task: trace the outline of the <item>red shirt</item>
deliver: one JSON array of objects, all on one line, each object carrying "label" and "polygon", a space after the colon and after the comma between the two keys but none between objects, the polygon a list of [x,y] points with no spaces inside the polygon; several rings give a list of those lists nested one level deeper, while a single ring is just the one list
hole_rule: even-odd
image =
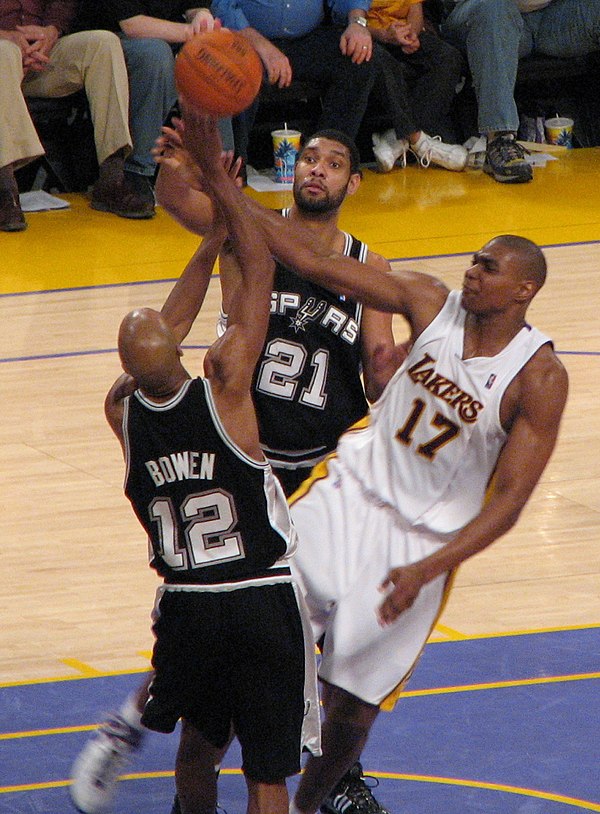
[{"label": "red shirt", "polygon": [[43,26],[54,25],[62,35],[68,32],[76,12],[78,0],[0,0],[0,30],[13,30],[19,25],[36,25]]}]

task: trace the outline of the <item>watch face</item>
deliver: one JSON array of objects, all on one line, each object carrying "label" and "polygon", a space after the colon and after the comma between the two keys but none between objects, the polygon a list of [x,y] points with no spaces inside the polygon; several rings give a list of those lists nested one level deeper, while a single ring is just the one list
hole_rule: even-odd
[{"label": "watch face", "polygon": [[367,27],[367,20],[365,17],[361,16],[353,19],[352,22],[356,23],[364,27]]}]

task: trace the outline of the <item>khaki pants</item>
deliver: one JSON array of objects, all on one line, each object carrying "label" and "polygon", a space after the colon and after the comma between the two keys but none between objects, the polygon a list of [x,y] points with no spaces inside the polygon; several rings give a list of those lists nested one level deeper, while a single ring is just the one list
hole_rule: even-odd
[{"label": "khaki pants", "polygon": [[128,121],[129,98],[128,79],[121,43],[116,35],[107,31],[87,31],[60,37],[51,52],[49,66],[43,71],[29,73],[24,79],[21,50],[14,43],[0,38],[0,168],[13,164],[17,168],[42,155],[44,151],[26,106],[24,96],[52,98],[63,97],[84,88],[88,98],[94,130],[96,151],[99,164],[122,147],[128,155],[132,147]]}]

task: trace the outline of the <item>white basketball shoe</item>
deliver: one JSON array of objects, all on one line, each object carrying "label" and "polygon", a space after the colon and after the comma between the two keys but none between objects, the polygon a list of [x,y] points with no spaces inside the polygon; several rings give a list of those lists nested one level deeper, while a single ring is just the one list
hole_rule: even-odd
[{"label": "white basketball shoe", "polygon": [[69,791],[75,807],[83,814],[109,814],[117,792],[117,783],[126,765],[130,763],[134,753],[140,749],[144,734],[142,730],[132,726],[119,715],[112,715],[101,724],[76,758],[71,771],[72,781]]}]

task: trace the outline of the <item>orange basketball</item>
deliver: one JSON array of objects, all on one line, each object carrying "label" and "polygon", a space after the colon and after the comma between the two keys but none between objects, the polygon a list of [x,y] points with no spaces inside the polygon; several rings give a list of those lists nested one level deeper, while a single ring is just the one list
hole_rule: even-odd
[{"label": "orange basketball", "polygon": [[177,58],[175,66],[175,78],[178,91],[191,104],[216,117],[225,117],[235,115],[246,109],[257,95],[261,85],[263,73],[261,60],[253,46],[239,33],[226,29],[220,29],[196,35],[185,43]]}]

